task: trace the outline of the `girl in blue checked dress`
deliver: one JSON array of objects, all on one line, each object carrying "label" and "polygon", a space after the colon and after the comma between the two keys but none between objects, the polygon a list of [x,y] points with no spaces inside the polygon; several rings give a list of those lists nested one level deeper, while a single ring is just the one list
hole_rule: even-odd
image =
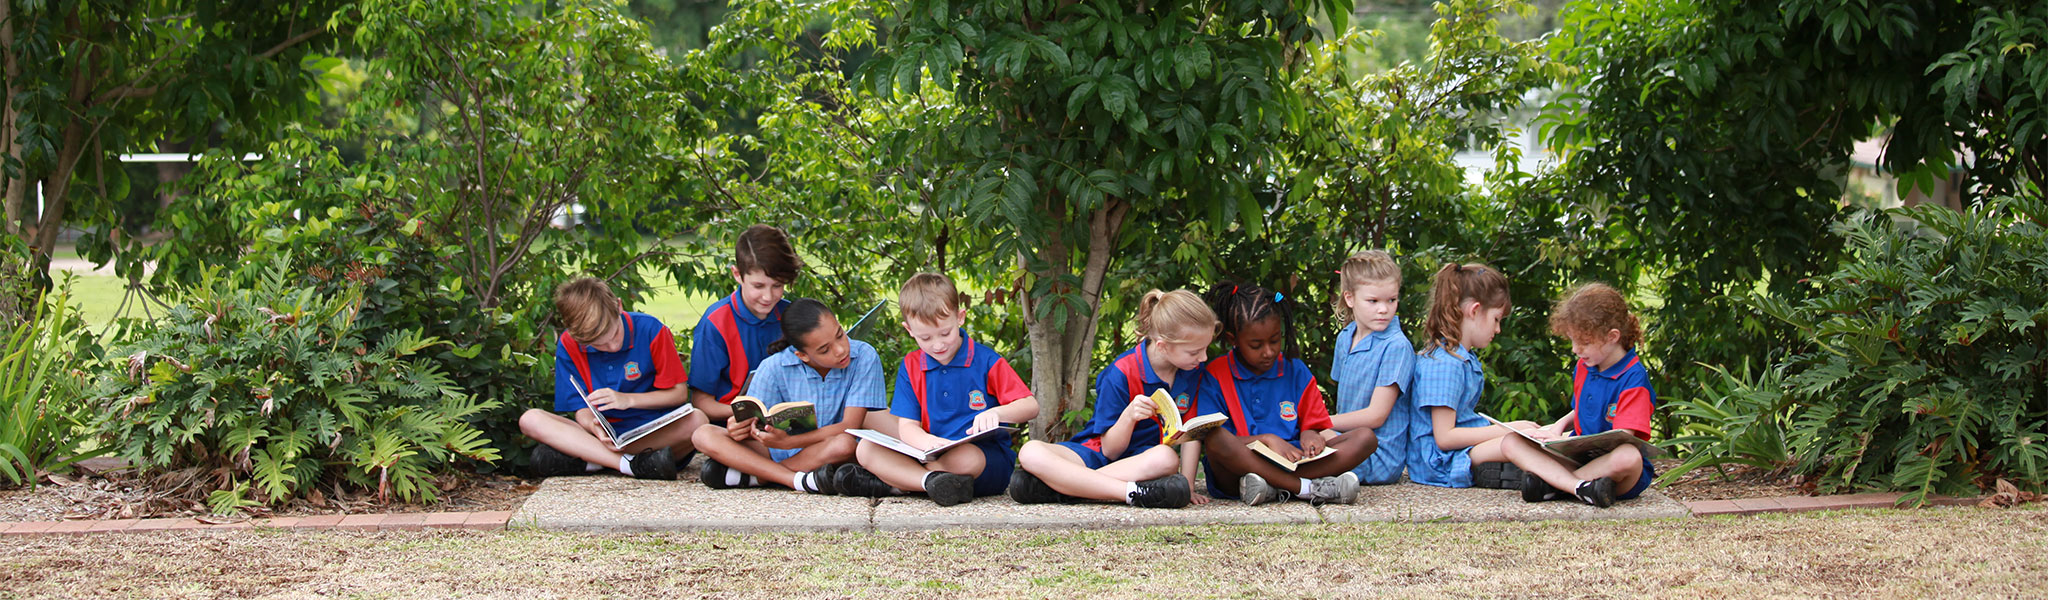
[{"label": "girl in blue checked dress", "polygon": [[[1451,263],[1440,269],[1433,279],[1428,314],[1423,326],[1426,344],[1415,366],[1411,396],[1414,407],[1407,457],[1408,476],[1412,482],[1443,487],[1472,487],[1474,465],[1506,461],[1501,438],[1512,433],[1480,416],[1476,409],[1485,387],[1484,368],[1474,351],[1491,344],[1510,305],[1508,282],[1502,272],[1484,265]],[[1536,427],[1533,422],[1516,422],[1509,425],[1524,429]]]},{"label": "girl in blue checked dress", "polygon": [[1387,252],[1376,250],[1358,252],[1347,259],[1341,270],[1341,295],[1337,306],[1339,315],[1349,323],[1338,334],[1330,371],[1337,387],[1337,414],[1332,415],[1335,430],[1350,432],[1368,432],[1377,441],[1377,450],[1353,471],[1362,484],[1378,485],[1398,483],[1403,473],[1413,410],[1407,394],[1416,358],[1412,342],[1404,335],[1397,313],[1402,277],[1400,268]]}]

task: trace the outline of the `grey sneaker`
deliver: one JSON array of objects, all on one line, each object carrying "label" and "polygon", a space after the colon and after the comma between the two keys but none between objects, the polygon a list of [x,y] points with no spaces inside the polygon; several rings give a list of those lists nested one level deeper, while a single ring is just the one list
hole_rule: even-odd
[{"label": "grey sneaker", "polygon": [[1357,475],[1353,472],[1347,472],[1339,476],[1320,478],[1313,480],[1311,493],[1303,497],[1313,505],[1328,504],[1355,504],[1360,490]]},{"label": "grey sneaker", "polygon": [[1293,494],[1284,490],[1273,487],[1262,478],[1255,474],[1247,473],[1240,477],[1239,496],[1247,506],[1252,506],[1279,501],[1283,502],[1292,498]]}]

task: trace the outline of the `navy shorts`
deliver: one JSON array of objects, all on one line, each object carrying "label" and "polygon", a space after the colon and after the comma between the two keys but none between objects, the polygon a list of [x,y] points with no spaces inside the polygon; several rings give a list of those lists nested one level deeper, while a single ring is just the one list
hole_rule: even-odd
[{"label": "navy shorts", "polygon": [[1642,493],[1649,488],[1656,476],[1656,472],[1652,464],[1646,459],[1643,463],[1643,470],[1636,483],[1628,490],[1615,496],[1617,500],[1627,500],[1636,498]]},{"label": "navy shorts", "polygon": [[1085,466],[1092,470],[1099,470],[1112,462],[1106,455],[1081,443],[1066,441],[1057,444],[1074,452],[1082,461]]},{"label": "navy shorts", "polygon": [[973,444],[984,454],[985,465],[982,471],[975,479],[974,492],[976,496],[991,496],[1005,493],[1016,465],[1016,456],[1006,442],[985,442]]}]

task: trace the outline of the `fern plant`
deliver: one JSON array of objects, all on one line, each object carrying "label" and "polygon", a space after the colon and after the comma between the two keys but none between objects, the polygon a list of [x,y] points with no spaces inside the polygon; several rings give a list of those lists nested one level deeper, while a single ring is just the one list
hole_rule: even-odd
[{"label": "fern plant", "polygon": [[1746,465],[1767,470],[1778,470],[1791,466],[1785,431],[1793,413],[1792,398],[1784,391],[1783,368],[1772,368],[1753,374],[1749,364],[1744,364],[1739,374],[1717,365],[1701,365],[1715,377],[1701,384],[1701,393],[1691,397],[1670,399],[1662,409],[1680,418],[1679,435],[1659,443],[1686,458],[1677,466],[1660,475],[1660,482],[1669,483],[1696,469],[1732,464]]},{"label": "fern plant", "polygon": [[203,468],[219,498],[241,497],[243,484],[262,502],[278,504],[323,484],[375,490],[379,497],[428,502],[436,499],[433,473],[461,456],[488,462],[500,457],[468,419],[496,405],[464,394],[422,351],[446,343],[413,330],[395,330],[376,340],[361,339],[361,288],[330,295],[294,286],[289,255],[277,255],[253,289],[239,289],[210,269],[187,302],[170,310],[169,316],[138,331],[113,356],[128,356],[100,379],[101,415],[96,425],[117,453],[137,465],[155,469]]},{"label": "fern plant", "polygon": [[1902,502],[1924,503],[1929,493],[1970,494],[2002,477],[2033,490],[2048,482],[2048,284],[2048,206],[2036,189],[2023,196],[1992,200],[1965,213],[1928,205],[1888,211],[1888,217],[1851,221],[1839,227],[1855,257],[1833,274],[1813,279],[1819,294],[1796,305],[1768,295],[1757,298],[1761,310],[1798,328],[1813,344],[1785,361],[1788,390],[1800,401],[1787,436],[1798,471],[1814,475],[1824,490],[1893,489],[1909,492]]}]

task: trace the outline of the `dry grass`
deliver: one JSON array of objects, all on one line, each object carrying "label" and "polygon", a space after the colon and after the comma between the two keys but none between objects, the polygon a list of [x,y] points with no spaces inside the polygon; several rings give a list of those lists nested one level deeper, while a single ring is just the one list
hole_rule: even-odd
[{"label": "dry grass", "polygon": [[2048,570],[2048,510],[2039,505],[2006,510],[1940,509],[1622,522],[1472,523],[1200,527],[1086,532],[970,531],[894,534],[671,534],[610,537],[528,531],[358,534],[265,532],[11,538],[17,549],[0,558],[0,597],[748,597],[1264,597],[1636,597],[2023,597],[2038,593],[2038,574]]}]

